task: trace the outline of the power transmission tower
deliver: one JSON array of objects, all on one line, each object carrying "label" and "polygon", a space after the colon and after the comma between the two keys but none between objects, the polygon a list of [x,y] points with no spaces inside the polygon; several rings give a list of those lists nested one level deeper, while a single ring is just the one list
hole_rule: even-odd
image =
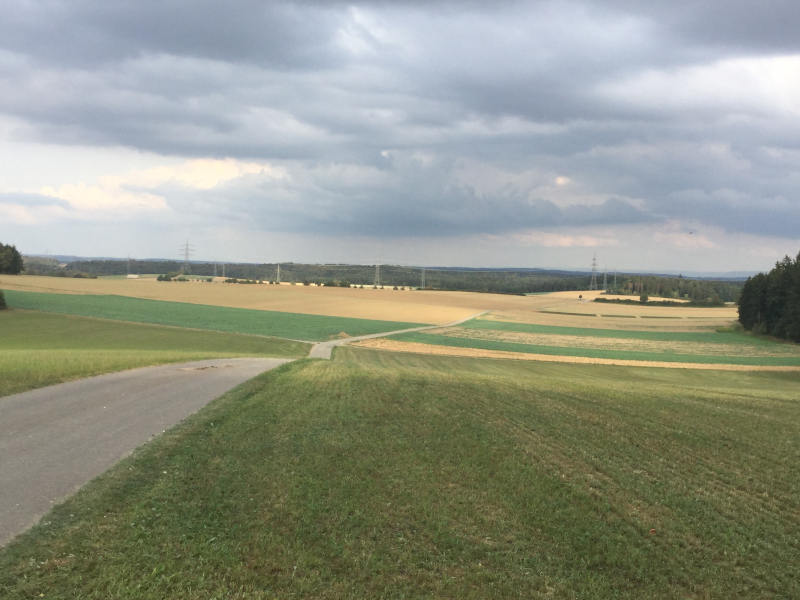
[{"label": "power transmission tower", "polygon": [[421,284],[420,289],[425,289],[425,269],[426,268],[422,267],[421,272]]},{"label": "power transmission tower", "polygon": [[189,263],[190,257],[194,252],[194,248],[190,245],[188,240],[181,246],[180,250],[183,255],[183,264],[181,270],[181,274],[186,274],[190,272],[190,265]]},{"label": "power transmission tower", "polygon": [[593,255],[591,278],[589,290],[597,290],[597,263],[596,254]]},{"label": "power transmission tower", "polygon": [[604,270],[603,277],[603,289],[604,291],[608,291],[607,278],[607,271]]},{"label": "power transmission tower", "polygon": [[376,262],[375,268],[375,272],[374,287],[379,287],[380,285],[380,265]]},{"label": "power transmission tower", "polygon": [[277,264],[276,276],[276,280],[279,285],[281,281],[280,267],[280,264]]}]

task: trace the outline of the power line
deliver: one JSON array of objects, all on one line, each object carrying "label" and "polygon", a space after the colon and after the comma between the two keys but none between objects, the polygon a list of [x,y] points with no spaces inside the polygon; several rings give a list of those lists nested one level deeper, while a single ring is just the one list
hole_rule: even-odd
[{"label": "power line", "polygon": [[180,247],[179,251],[181,251],[183,255],[183,264],[181,270],[181,274],[186,274],[190,272],[190,257],[194,252],[194,247],[190,245],[188,240]]},{"label": "power line", "polygon": [[597,263],[596,254],[594,254],[592,261],[592,266],[590,286],[589,289],[592,290],[597,290]]}]

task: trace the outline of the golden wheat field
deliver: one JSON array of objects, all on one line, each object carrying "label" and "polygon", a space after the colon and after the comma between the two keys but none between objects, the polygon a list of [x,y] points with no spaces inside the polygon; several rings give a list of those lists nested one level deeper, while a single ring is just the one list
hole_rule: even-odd
[{"label": "golden wheat field", "polygon": [[528,323],[598,328],[687,331],[727,325],[737,318],[736,307],[710,308],[655,307],[628,305],[602,304],[590,301],[600,293],[596,291],[564,292],[526,296],[447,291],[338,288],[295,285],[250,285],[198,282],[159,282],[153,279],[79,279],[37,276],[22,276],[1,275],[0,288],[38,292],[78,294],[103,294],[242,308],[347,317],[439,324],[443,324],[466,318],[479,312],[490,312],[487,318]]},{"label": "golden wheat field", "polygon": [[33,276],[13,276],[1,275],[0,288],[35,292],[116,295],[180,302],[263,310],[395,321],[442,324],[465,318],[489,308],[488,298],[480,298],[478,294],[381,289],[334,288],[296,285],[251,285],[199,282],[159,282],[154,279],[79,279]]}]

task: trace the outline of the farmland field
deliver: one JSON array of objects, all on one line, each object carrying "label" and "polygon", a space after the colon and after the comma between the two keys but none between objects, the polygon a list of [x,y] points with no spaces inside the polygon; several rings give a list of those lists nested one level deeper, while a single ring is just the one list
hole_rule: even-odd
[{"label": "farmland field", "polygon": [[[466,318],[480,311],[491,311],[498,320],[581,327],[646,329],[691,330],[726,325],[738,318],[735,307],[709,308],[657,307],[602,304],[590,302],[599,292],[561,292],[528,296],[421,290],[405,291],[277,285],[248,285],[190,282],[158,282],[153,279],[78,279],[51,277],[0,275],[0,289],[67,294],[114,295],[177,302],[296,313],[431,324],[443,324]],[[600,314],[630,317],[626,318],[601,317]]]},{"label": "farmland field", "polygon": [[800,528],[800,410],[798,373],[747,373],[535,363],[423,356],[341,347],[332,361],[300,361],[266,374],[227,395],[133,455],[53,511],[46,520],[0,552],[0,596],[7,598],[210,598],[341,597],[562,598],[690,598],[799,597],[800,586],[791,566],[798,561],[797,532]]},{"label": "farmland field", "polygon": [[0,396],[83,377],[130,368],[173,362],[242,356],[298,357],[307,355],[309,344],[272,338],[109,321],[81,317],[30,311],[0,311]]},{"label": "farmland field", "polygon": [[260,335],[314,341],[409,328],[418,324],[269,311],[233,308],[115,296],[41,293],[10,290],[5,293],[9,306],[25,309],[127,321]]},{"label": "farmland field", "polygon": [[153,279],[126,280],[90,279],[0,275],[0,289],[56,293],[114,295],[178,302],[262,310],[377,320],[384,320],[431,324],[443,324],[467,317],[482,309],[480,294],[427,292],[317,287],[298,285],[248,285],[195,282],[159,282]]},{"label": "farmland field", "polygon": [[[394,335],[387,339],[362,341],[359,346],[400,351],[425,352],[427,347],[433,353],[447,353],[432,346],[473,350],[470,355],[481,356],[480,351],[486,351],[486,356],[514,358],[514,355],[559,356],[566,361],[573,357],[611,361],[645,361],[649,362],[744,365],[767,367],[800,367],[800,349],[798,345],[761,338],[731,329],[696,331],[649,331],[601,329],[541,325],[499,321],[490,318],[470,320],[460,326]],[[521,359],[530,359],[523,356],[515,356]]]}]

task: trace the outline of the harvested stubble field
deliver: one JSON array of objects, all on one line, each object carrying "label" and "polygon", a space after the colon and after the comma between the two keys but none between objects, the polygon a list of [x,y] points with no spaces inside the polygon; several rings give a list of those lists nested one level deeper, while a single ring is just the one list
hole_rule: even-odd
[{"label": "harvested stubble field", "polygon": [[0,596],[7,598],[318,598],[791,598],[800,596],[800,584],[795,574],[800,508],[799,375],[609,367],[433,357],[341,348],[333,361],[299,361],[267,374],[226,395],[117,466],[52,512],[43,523],[0,552]]},{"label": "harvested stubble field", "polygon": [[[195,282],[158,282],[152,279],[76,279],[52,277],[0,275],[0,289],[72,294],[118,295],[139,298],[241,308],[356,318],[432,324],[443,324],[462,319],[481,311],[491,311],[497,320],[596,328],[667,330],[688,331],[728,325],[737,318],[736,308],[659,307],[601,304],[590,302],[599,292],[558,292],[528,296],[421,290],[405,291],[319,287],[296,285],[247,285]],[[616,317],[599,317],[600,313]],[[622,315],[633,318],[614,318]]]},{"label": "harvested stubble field", "polygon": [[126,280],[98,279],[76,279],[49,277],[0,275],[0,289],[31,291],[65,294],[88,294],[125,296],[138,298],[239,308],[364,319],[408,322],[430,324],[444,324],[464,318],[482,310],[487,298],[480,298],[480,294],[381,289],[338,288],[295,285],[250,285],[198,282],[159,282],[153,279]]},{"label": "harvested stubble field", "polygon": [[574,327],[667,331],[692,331],[729,325],[739,317],[735,306],[715,307],[682,307],[610,304],[592,302],[595,298],[602,295],[600,291],[570,291],[531,296],[532,302],[525,308],[512,306],[493,309],[491,318],[502,321]]}]

